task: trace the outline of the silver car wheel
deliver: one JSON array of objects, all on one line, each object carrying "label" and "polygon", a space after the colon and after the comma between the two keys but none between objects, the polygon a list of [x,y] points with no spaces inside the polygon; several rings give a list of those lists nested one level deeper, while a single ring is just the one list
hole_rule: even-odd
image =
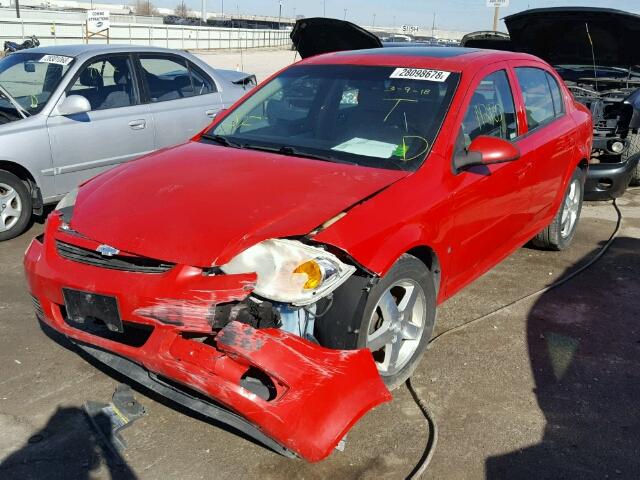
[{"label": "silver car wheel", "polygon": [[9,185],[4,183],[0,183],[0,232],[4,232],[13,228],[19,220],[22,213],[22,200],[14,188]]},{"label": "silver car wheel", "polygon": [[367,328],[366,347],[370,349],[374,355],[378,369],[381,375],[393,375],[402,369],[411,359],[417,350],[424,331],[426,310],[426,297],[423,289],[419,283],[411,279],[403,279],[392,284],[381,296],[377,303],[369,320]]},{"label": "silver car wheel", "polygon": [[581,184],[578,179],[574,179],[571,183],[563,205],[563,209],[560,223],[561,227],[560,232],[562,238],[567,238],[572,232],[577,220],[580,208],[581,196]]}]

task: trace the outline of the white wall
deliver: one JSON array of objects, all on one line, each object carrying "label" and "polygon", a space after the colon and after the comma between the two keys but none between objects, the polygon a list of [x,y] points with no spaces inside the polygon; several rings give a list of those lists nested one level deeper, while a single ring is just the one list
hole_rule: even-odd
[{"label": "white wall", "polygon": [[[141,24],[112,24],[110,30],[110,43],[144,45],[150,45],[178,49],[198,49],[203,50],[214,49],[272,47],[285,47],[291,44],[287,31],[253,29],[212,28],[189,26]],[[23,19],[8,19],[0,16],[0,44],[6,40],[20,41],[31,35],[36,35],[43,46],[59,44],[71,44],[84,43],[84,22],[76,21],[55,21]],[[92,36],[90,43],[106,43],[106,39]]]}]

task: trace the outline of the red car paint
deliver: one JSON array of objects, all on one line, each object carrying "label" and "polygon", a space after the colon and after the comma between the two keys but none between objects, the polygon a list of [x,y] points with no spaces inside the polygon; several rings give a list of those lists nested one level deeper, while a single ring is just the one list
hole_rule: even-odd
[{"label": "red car paint", "polygon": [[[233,149],[193,142],[181,147],[150,155],[102,175],[84,185],[79,194],[71,224],[73,229],[100,242],[118,246],[121,250],[192,266],[208,267],[225,263],[242,250],[266,238],[304,235],[363,198],[406,176],[406,172],[329,163],[256,151]],[[95,212],[102,210],[106,204],[112,212],[127,212],[126,215],[103,215],[97,222]],[[144,195],[140,194],[141,178],[144,184]],[[116,188],[120,194],[112,195]],[[164,217],[167,222],[157,222]]]},{"label": "red car paint", "polygon": [[[440,269],[439,302],[445,300],[526,242],[553,219],[573,170],[587,160],[591,147],[590,113],[576,106],[560,80],[566,114],[529,133],[514,65],[540,67],[558,78],[553,69],[534,57],[517,53],[478,51],[448,58],[394,54],[391,48],[389,54],[328,54],[303,61],[309,64],[345,64],[403,66],[462,72],[461,79],[444,123],[423,166],[413,173],[349,166],[193,143],[169,149],[108,172],[82,186],[70,225],[77,233],[61,231],[61,218],[56,212],[48,220],[44,244],[35,239],[26,254],[25,265],[30,291],[41,303],[45,322],[75,340],[92,344],[128,358],[211,397],[258,425],[270,436],[311,462],[325,457],[354,422],[369,409],[389,398],[368,351],[334,352],[275,330],[251,330],[233,323],[219,335],[215,346],[190,340],[183,331],[212,333],[199,311],[213,304],[245,298],[252,290],[253,275],[203,275],[203,267],[219,265],[262,239],[309,234],[312,240],[343,251],[370,272],[383,276],[402,254],[417,248],[433,252]],[[488,166],[483,176],[473,171],[452,172],[452,157],[457,133],[476,86],[488,73],[505,69],[513,90],[519,127],[518,136],[513,142],[522,156],[516,161]],[[62,317],[63,286],[117,297],[123,320],[153,326],[153,332],[143,347],[133,347],[90,335],[70,326]],[[56,251],[56,239],[91,248],[105,242],[132,254],[178,263],[170,273],[152,276],[97,268],[63,259]],[[257,366],[278,382],[278,397],[271,402],[254,400],[237,382],[249,364]],[[167,323],[165,313],[177,304],[188,311],[182,325]],[[317,227],[346,209],[348,213],[333,224],[312,234]],[[233,108],[216,120],[221,121]]]}]

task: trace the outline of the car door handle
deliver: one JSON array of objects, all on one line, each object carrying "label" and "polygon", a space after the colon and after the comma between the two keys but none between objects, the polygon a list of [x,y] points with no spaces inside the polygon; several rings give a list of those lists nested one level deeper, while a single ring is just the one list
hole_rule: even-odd
[{"label": "car door handle", "polygon": [[132,130],[137,130],[144,129],[146,126],[146,121],[141,119],[142,120],[134,120],[129,122],[128,124]]},{"label": "car door handle", "polygon": [[216,110],[208,110],[205,112],[208,117],[213,118],[216,116],[218,111]]}]

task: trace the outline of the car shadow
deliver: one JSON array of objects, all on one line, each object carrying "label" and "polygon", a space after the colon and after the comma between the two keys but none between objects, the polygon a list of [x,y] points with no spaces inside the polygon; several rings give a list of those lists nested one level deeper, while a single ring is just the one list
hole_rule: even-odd
[{"label": "car shadow", "polygon": [[[34,433],[20,449],[5,458],[0,465],[0,478],[21,480],[30,478],[43,479],[93,479],[98,472],[108,471],[110,478],[126,480],[132,480],[137,478],[120,454],[112,442],[112,438],[102,437],[92,428],[84,410],[76,407],[59,408],[51,417],[42,429]],[[110,421],[107,415],[101,412],[92,417],[96,425],[103,427],[103,431],[110,431]]]},{"label": "car shadow", "polygon": [[[486,462],[486,478],[491,479],[567,479],[640,478],[640,239],[624,237],[615,240],[610,249],[600,261],[568,283],[542,295],[528,314],[527,342],[538,405],[545,417],[546,423],[542,440],[537,444],[502,455],[488,458]],[[592,252],[575,265],[581,265],[596,252]],[[566,270],[566,275],[576,267]]]}]

